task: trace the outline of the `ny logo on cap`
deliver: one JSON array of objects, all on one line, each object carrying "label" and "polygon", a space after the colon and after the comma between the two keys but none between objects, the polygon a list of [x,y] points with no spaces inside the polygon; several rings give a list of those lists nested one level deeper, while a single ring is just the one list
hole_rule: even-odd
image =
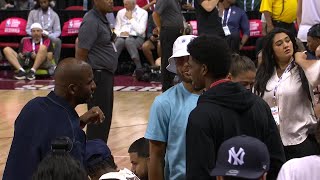
[{"label": "ny logo on cap", "polygon": [[235,149],[233,146],[228,152],[229,152],[229,156],[228,161],[231,165],[232,163],[232,158],[233,160],[233,165],[240,165],[244,164],[244,163],[243,159],[245,154],[244,150],[240,147],[239,151],[236,154]]}]

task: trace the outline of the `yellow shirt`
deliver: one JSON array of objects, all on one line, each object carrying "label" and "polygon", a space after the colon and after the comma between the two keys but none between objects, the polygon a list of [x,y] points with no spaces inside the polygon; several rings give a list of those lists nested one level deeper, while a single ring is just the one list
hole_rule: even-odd
[{"label": "yellow shirt", "polygon": [[[265,11],[270,12],[272,15],[272,19],[277,21],[281,21],[287,23],[292,23],[296,20],[297,14],[296,16],[297,6],[297,0],[262,0],[261,2],[260,11],[261,13]],[[284,6],[283,4],[284,1]]]}]

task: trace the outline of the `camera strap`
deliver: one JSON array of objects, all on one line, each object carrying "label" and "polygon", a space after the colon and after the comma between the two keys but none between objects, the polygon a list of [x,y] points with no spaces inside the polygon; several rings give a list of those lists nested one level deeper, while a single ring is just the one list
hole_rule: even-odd
[{"label": "camera strap", "polygon": [[[36,41],[32,40],[32,51],[35,52],[35,46],[36,48],[35,42]],[[40,41],[40,45],[44,44],[43,43],[43,39],[41,37]]]}]

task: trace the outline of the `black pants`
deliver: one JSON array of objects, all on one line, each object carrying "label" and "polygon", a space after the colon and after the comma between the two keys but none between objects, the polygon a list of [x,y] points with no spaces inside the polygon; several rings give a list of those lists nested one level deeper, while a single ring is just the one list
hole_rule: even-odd
[{"label": "black pants", "polygon": [[288,146],[284,146],[284,149],[287,161],[294,158],[299,158],[312,155],[319,155],[320,153],[319,145],[318,144],[314,136],[315,135],[308,135],[307,139],[301,143],[296,145]]},{"label": "black pants", "polygon": [[96,84],[97,87],[93,95],[93,101],[89,103],[88,104],[88,109],[93,108],[91,107],[98,106],[102,110],[105,116],[105,119],[103,123],[99,124],[89,124],[87,127],[87,138],[88,140],[97,139],[101,139],[107,142],[111,124],[112,117],[113,103],[113,98],[114,98],[113,94],[114,76],[111,72],[104,70],[94,70],[94,80]]},{"label": "black pants", "polygon": [[229,46],[232,51],[232,52],[237,53],[239,53],[240,41],[240,33],[238,32],[232,32],[234,33],[230,33],[232,34],[228,36],[227,35],[226,40]]},{"label": "black pants", "polygon": [[296,37],[297,35],[297,31],[295,27],[294,23],[287,23],[279,21],[272,21],[275,28],[276,27],[285,29],[289,31]]},{"label": "black pants", "polygon": [[182,35],[182,29],[178,27],[161,27],[160,35],[161,53],[162,53],[161,60],[161,76],[162,76],[161,80],[162,86],[162,90],[163,92],[173,86],[173,84],[174,74],[168,71],[166,68],[167,67],[169,63],[168,60],[171,55],[172,55],[172,51],[173,45],[175,41],[178,37]]}]

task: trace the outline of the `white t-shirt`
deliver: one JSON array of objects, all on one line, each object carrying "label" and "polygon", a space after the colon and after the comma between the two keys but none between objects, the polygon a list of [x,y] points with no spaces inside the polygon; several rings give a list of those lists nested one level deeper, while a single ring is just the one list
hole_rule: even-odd
[{"label": "white t-shirt", "polygon": [[301,21],[297,37],[303,42],[307,42],[307,34],[309,29],[314,25],[318,23],[320,23],[320,0],[302,0],[302,10]]},{"label": "white t-shirt", "polygon": [[278,175],[278,176],[277,180],[319,180],[320,176],[320,156],[316,155],[311,155],[313,156],[307,156],[302,158],[298,158],[292,159],[285,163],[282,167]]}]

